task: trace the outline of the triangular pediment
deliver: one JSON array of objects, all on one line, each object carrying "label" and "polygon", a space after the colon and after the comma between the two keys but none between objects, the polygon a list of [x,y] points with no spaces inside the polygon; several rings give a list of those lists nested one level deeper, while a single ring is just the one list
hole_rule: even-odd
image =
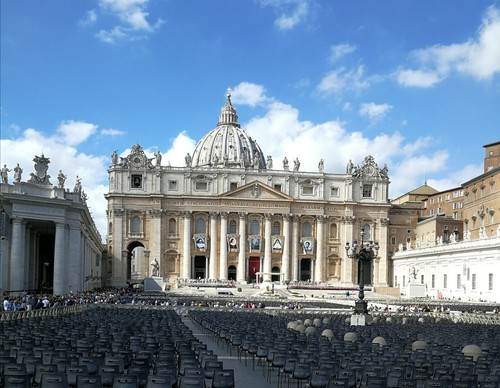
[{"label": "triangular pediment", "polygon": [[267,200],[279,200],[292,201],[293,198],[262,183],[257,181],[254,181],[238,188],[225,193],[220,197],[225,198],[237,198],[244,199]]}]

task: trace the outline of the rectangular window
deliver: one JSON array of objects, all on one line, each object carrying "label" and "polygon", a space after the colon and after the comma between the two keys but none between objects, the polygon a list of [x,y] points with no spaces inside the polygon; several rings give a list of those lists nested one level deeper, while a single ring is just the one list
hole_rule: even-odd
[{"label": "rectangular window", "polygon": [[302,186],[302,193],[305,195],[313,195],[314,193],[314,187],[312,186]]},{"label": "rectangular window", "polygon": [[488,278],[488,289],[489,291],[493,291],[493,273],[489,273]]},{"label": "rectangular window", "polygon": [[396,245],[396,237],[391,237],[391,245]]},{"label": "rectangular window", "polygon": [[397,279],[398,281],[397,275],[395,275],[394,280],[394,285],[397,286],[398,286],[398,284]]},{"label": "rectangular window", "polygon": [[205,181],[199,181],[195,182],[195,189],[198,191],[207,191],[208,189],[208,183]]},{"label": "rectangular window", "polygon": [[371,198],[372,196],[372,185],[370,184],[363,184],[363,188],[362,195],[363,198]]},{"label": "rectangular window", "polygon": [[424,275],[421,275],[421,282],[420,282],[423,286],[424,282]]},{"label": "rectangular window", "polygon": [[168,189],[171,191],[177,191],[178,185],[177,181],[171,180],[168,183]]},{"label": "rectangular window", "polygon": [[131,187],[134,188],[142,188],[142,175],[133,174],[132,176],[131,174]]},{"label": "rectangular window", "polygon": [[457,289],[461,289],[462,285],[461,284],[461,275],[459,274],[457,274],[457,282],[456,287]]},{"label": "rectangular window", "polygon": [[472,274],[472,279],[471,284],[472,290],[476,290],[476,274]]},{"label": "rectangular window", "polygon": [[431,288],[435,288],[435,276],[434,273],[431,277]]},{"label": "rectangular window", "polygon": [[280,184],[275,184],[274,187],[275,190],[281,192],[282,190],[282,185]]},{"label": "rectangular window", "polygon": [[447,274],[444,274],[443,279],[443,288],[446,289],[447,289]]},{"label": "rectangular window", "polygon": [[333,197],[338,197],[339,195],[339,188],[337,187],[331,187],[331,191],[330,195]]},{"label": "rectangular window", "polygon": [[238,187],[238,183],[236,182],[230,182],[230,190],[234,190]]}]

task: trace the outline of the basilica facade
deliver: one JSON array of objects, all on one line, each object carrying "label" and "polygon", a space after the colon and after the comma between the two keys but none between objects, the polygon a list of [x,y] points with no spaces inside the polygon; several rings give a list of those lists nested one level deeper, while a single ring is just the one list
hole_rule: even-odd
[{"label": "basilica facade", "polygon": [[358,263],[346,256],[345,243],[359,240],[363,228],[365,241],[372,240],[380,242],[380,249],[368,272],[368,284],[388,286],[387,240],[390,203],[388,199],[389,178],[386,166],[380,169],[371,155],[358,163],[349,162],[344,172],[334,173],[324,172],[324,161],[319,159],[317,171],[306,172],[300,169],[300,155],[291,155],[277,161],[266,155],[258,144],[241,128],[228,91],[226,102],[220,112],[218,125],[199,141],[192,155],[188,153],[183,166],[162,165],[160,152],[150,159],[139,144],[134,145],[128,155],[120,158],[114,152],[109,170],[109,190],[106,195],[108,226],[107,236],[109,285],[118,286],[139,282],[154,275],[172,283],[192,279],[233,281],[238,284],[258,281],[327,283],[335,285],[350,285],[358,283]]}]

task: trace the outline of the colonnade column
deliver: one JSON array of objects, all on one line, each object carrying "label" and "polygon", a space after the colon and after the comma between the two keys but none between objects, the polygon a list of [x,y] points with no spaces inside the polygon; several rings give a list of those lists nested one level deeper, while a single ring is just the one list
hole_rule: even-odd
[{"label": "colonnade column", "polygon": [[246,214],[243,212],[239,212],[239,242],[238,249],[239,247],[238,256],[237,279],[238,282],[244,282],[246,273],[245,263],[246,241]]},{"label": "colonnade column", "polygon": [[[344,248],[342,249],[343,253],[343,259],[341,269],[342,273],[341,278],[343,283],[353,283],[353,273],[352,269],[353,265],[352,259],[348,258]],[[352,244],[358,238],[353,238],[353,226],[354,218],[351,216],[346,216],[343,220],[343,243],[349,242]]]},{"label": "colonnade column", "polygon": [[272,253],[271,230],[272,227],[271,222],[272,218],[271,214],[264,214],[265,221],[264,240],[264,254],[263,273],[264,271],[263,281],[271,281],[272,262],[271,251]]},{"label": "colonnade column", "polygon": [[10,267],[11,279],[9,286],[10,289],[14,290],[19,291],[23,290],[25,269],[24,267],[23,246],[24,244],[22,239],[24,223],[23,225],[23,219],[15,217],[12,221],[12,238]]},{"label": "colonnade column", "polygon": [[113,222],[112,229],[113,236],[112,269],[112,273],[111,286],[122,286],[126,284],[127,276],[127,263],[126,259],[124,260],[123,254],[126,229],[124,231],[124,220],[126,217],[126,212],[122,209],[113,209],[112,212]]},{"label": "colonnade column", "polygon": [[387,232],[388,228],[389,220],[385,218],[380,219],[379,232],[376,236],[376,240],[380,242],[380,248],[378,252],[378,258],[375,262],[376,266],[376,276],[374,284],[380,286],[388,286],[389,282],[388,275],[389,277],[389,272],[387,256]]},{"label": "colonnade column", "polygon": [[227,271],[228,273],[227,264],[227,224],[228,212],[221,212],[220,216],[221,220],[220,235],[220,258],[219,275],[219,279],[223,280],[227,280]]},{"label": "colonnade column", "polygon": [[[160,269],[159,276],[163,276],[162,256],[161,241],[161,231],[162,213],[163,213],[162,209],[151,209],[150,212],[152,219],[151,237],[152,239],[150,249],[150,256],[157,259],[160,264]],[[150,262],[148,260],[148,267]]]},{"label": "colonnade column", "polygon": [[85,274],[84,268],[82,268],[81,258],[85,256],[82,255],[82,238],[80,230],[79,225],[73,224],[69,224],[69,243],[68,266],[68,288],[70,286],[72,291],[81,291],[85,287],[81,283],[82,279]]},{"label": "colonnade column", "polygon": [[282,270],[280,271],[284,273],[284,281],[287,282],[290,280],[290,222],[291,216],[288,214],[283,214],[283,232],[282,253]]},{"label": "colonnade column", "polygon": [[316,250],[315,275],[313,280],[319,282],[324,280],[324,267],[325,269],[324,250],[325,245],[324,238],[324,218],[326,217],[319,215],[321,216],[317,216],[317,233]]},{"label": "colonnade column", "polygon": [[181,278],[190,278],[191,260],[191,252],[190,248],[191,244],[191,213],[186,211],[182,213],[182,217],[184,218],[183,237],[182,263],[181,268]]},{"label": "colonnade column", "polygon": [[208,279],[217,279],[217,220],[218,214],[215,212],[210,212],[209,216],[210,222],[210,255],[209,270]]},{"label": "colonnade column", "polygon": [[63,281],[66,279],[65,257],[64,241],[65,243],[65,225],[60,222],[56,222],[55,234],[54,257],[53,287],[53,295],[61,295],[66,293],[67,284]]},{"label": "colonnade column", "polygon": [[292,246],[292,270],[291,281],[297,281],[299,272],[298,267],[298,252],[299,220],[301,218],[297,215],[293,215],[292,232],[292,238],[291,242]]}]

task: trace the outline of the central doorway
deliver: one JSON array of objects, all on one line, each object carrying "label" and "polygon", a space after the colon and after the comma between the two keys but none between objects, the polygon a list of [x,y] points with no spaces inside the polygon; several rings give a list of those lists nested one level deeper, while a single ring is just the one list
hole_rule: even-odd
[{"label": "central doorway", "polygon": [[260,257],[251,257],[249,258],[248,279],[249,283],[255,282],[256,278],[256,273],[261,271],[260,270]]},{"label": "central doorway", "polygon": [[194,263],[194,278],[197,279],[205,279],[206,277],[206,257],[204,256],[195,256]]},{"label": "central doorway", "polygon": [[300,281],[307,281],[311,279],[311,259],[303,258],[300,262]]}]

